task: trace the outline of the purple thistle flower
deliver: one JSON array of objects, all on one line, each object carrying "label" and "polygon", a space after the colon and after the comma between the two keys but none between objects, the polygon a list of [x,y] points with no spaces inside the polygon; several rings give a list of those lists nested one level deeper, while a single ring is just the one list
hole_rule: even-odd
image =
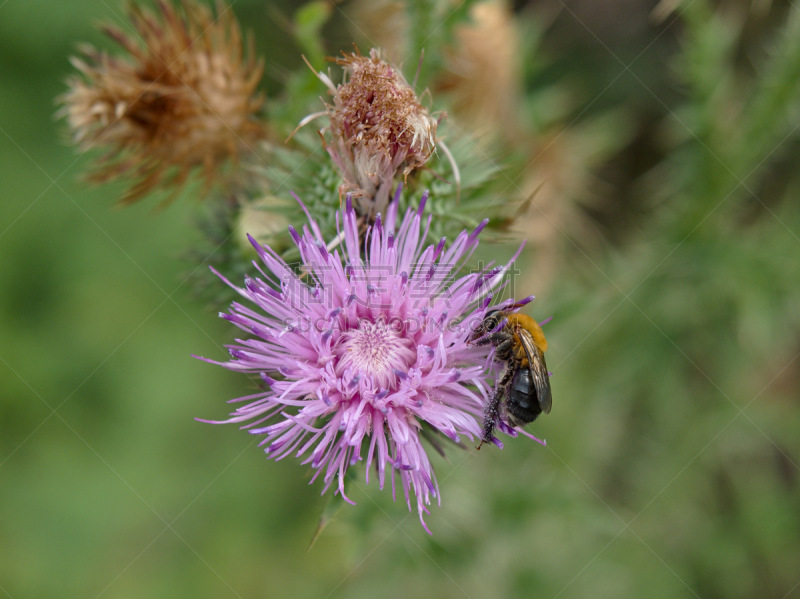
[{"label": "purple thistle flower", "polygon": [[[467,343],[469,336],[482,321],[491,300],[491,289],[499,285],[507,266],[457,276],[477,246],[485,221],[470,233],[463,231],[447,249],[443,238],[437,245],[424,245],[431,219],[422,219],[427,193],[416,210],[410,209],[398,224],[397,201],[390,203],[385,223],[380,218],[360,238],[356,213],[348,196],[345,209],[337,217],[338,237],[327,246],[314,219],[300,232],[289,230],[303,260],[298,274],[271,249],[250,238],[263,264],[253,263],[263,278],[246,278],[243,289],[216,275],[256,306],[255,310],[234,301],[229,312],[219,315],[249,334],[228,347],[232,359],[226,363],[200,358],[234,371],[259,374],[266,390],[230,401],[245,402],[224,421],[212,423],[240,423],[253,434],[264,436],[260,444],[269,457],[279,460],[294,454],[316,470],[311,482],[321,475],[324,482],[323,494],[336,479],[336,490],[349,503],[344,484],[347,467],[365,461],[367,483],[373,463],[381,489],[389,477],[394,497],[397,476],[410,510],[413,491],[421,522],[429,533],[422,516],[434,495],[440,503],[438,485],[420,436],[423,421],[456,442],[462,434],[470,439],[480,438],[484,406],[492,391],[488,376],[494,367],[486,349]],[[500,428],[515,436],[514,429]]]}]

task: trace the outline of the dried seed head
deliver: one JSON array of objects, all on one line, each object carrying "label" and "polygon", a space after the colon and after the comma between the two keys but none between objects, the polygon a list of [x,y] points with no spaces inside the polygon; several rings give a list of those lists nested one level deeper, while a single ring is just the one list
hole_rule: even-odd
[{"label": "dried seed head", "polygon": [[437,121],[432,118],[398,69],[382,59],[377,49],[372,49],[368,58],[353,52],[335,61],[345,70],[345,82],[336,87],[324,73],[319,73],[320,79],[326,83],[333,98],[333,104],[328,106],[330,143],[326,143],[326,148],[343,175],[342,192],[351,192],[356,199],[359,213],[372,215],[385,210],[395,175],[402,170],[404,177],[427,162],[434,150]]},{"label": "dried seed head", "polygon": [[104,32],[125,50],[126,56],[112,57],[89,46],[83,48],[84,57],[71,59],[81,76],[74,76],[68,81],[69,89],[60,99],[76,143],[84,150],[97,146],[107,150],[95,166],[92,179],[99,182],[128,176],[135,180],[121,201],[128,204],[159,187],[177,191],[195,167],[202,167],[207,190],[219,174],[219,167],[264,136],[264,125],[254,118],[264,100],[255,92],[264,66],[253,58],[252,45],[245,57],[241,33],[230,10],[221,3],[217,4],[217,16],[206,6],[183,0],[176,6],[162,0],[153,14],[131,4],[129,15],[134,34],[128,35],[113,27],[105,27]]},{"label": "dried seed head", "polygon": [[518,110],[517,102],[520,95],[520,44],[510,8],[503,1],[491,0],[475,4],[470,10],[472,23],[457,26],[455,30],[456,46],[446,53],[446,70],[436,86],[438,91],[448,93],[452,99],[453,112],[468,122],[473,130],[512,138],[518,134]]},{"label": "dried seed head", "polygon": [[402,0],[352,0],[347,3],[348,28],[353,39],[363,38],[364,32],[369,32],[369,38],[375,45],[380,47],[383,57],[389,60],[399,57],[406,56],[412,53],[410,48],[412,40],[410,33],[411,25],[410,12],[408,3]]}]

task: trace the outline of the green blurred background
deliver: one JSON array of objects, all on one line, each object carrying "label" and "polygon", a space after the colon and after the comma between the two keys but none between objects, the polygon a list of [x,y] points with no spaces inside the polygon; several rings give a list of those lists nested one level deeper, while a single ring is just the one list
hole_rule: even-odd
[{"label": "green blurred background", "polygon": [[[570,209],[552,212],[536,200],[521,226],[537,220],[550,230],[525,258],[524,287],[537,293],[536,313],[556,316],[548,327],[554,410],[530,429],[549,443],[545,449],[520,437],[501,451],[455,452],[435,461],[443,498],[427,519],[432,538],[390,493],[359,482],[351,493],[359,506],[344,508],[307,552],[324,501],[305,468],[290,460],[268,463],[251,438],[235,429],[196,423],[194,417],[223,418],[226,399],[248,392],[240,377],[193,359],[191,353],[222,359],[230,328],[192,294],[185,251],[200,240],[194,223],[201,207],[187,196],[157,214],[152,201],[115,209],[122,186],[90,187],[80,181],[88,160],[68,145],[64,124],[52,118],[77,42],[104,43],[93,25],[99,21],[123,24],[122,3],[115,1],[0,0],[0,179],[3,183],[0,237],[0,597],[181,597],[800,597],[800,415],[800,209],[798,205],[800,36],[796,11],[781,3],[687,3],[680,13],[654,18],[655,3],[637,1],[517,3],[515,16],[525,36],[521,110],[540,149],[561,148],[566,182],[559,200]],[[292,4],[237,0],[234,10],[268,56],[265,85],[268,96],[281,85],[281,74],[301,63],[277,14],[292,15]],[[347,4],[333,8],[325,50],[334,55],[348,37]],[[545,150],[507,159],[535,167]]]}]

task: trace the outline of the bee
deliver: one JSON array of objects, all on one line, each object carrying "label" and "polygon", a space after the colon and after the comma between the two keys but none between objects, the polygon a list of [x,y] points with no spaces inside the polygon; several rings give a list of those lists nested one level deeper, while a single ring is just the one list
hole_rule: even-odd
[{"label": "bee", "polygon": [[485,318],[469,340],[477,345],[494,344],[496,360],[506,363],[506,371],[496,385],[494,396],[485,407],[481,441],[478,448],[494,440],[493,431],[500,415],[501,400],[505,397],[505,413],[507,422],[512,426],[522,426],[534,421],[540,414],[550,412],[552,401],[549,376],[544,356],[548,344],[540,325],[532,318],[524,314],[498,310],[492,310],[486,314]]}]

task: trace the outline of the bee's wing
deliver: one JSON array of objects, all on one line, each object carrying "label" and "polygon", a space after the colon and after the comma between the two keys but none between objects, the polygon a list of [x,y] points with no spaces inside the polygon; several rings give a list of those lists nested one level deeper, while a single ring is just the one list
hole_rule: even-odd
[{"label": "bee's wing", "polygon": [[524,329],[520,328],[518,333],[529,364],[530,373],[533,380],[540,408],[545,413],[550,413],[552,402],[551,390],[548,371],[543,353],[540,350],[533,340],[532,336]]}]

